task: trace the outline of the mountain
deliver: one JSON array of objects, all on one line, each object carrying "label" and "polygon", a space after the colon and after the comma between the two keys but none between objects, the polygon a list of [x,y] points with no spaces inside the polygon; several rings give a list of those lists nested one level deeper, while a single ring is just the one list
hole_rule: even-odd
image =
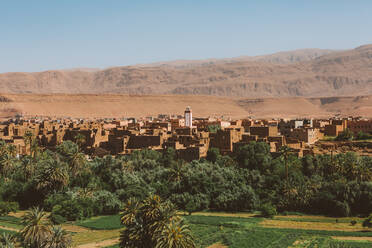
[{"label": "mountain", "polygon": [[115,67],[97,71],[78,70],[58,71],[50,71],[31,73],[6,73],[0,74],[0,93],[21,93],[44,94],[55,93],[78,94],[113,94],[158,95],[162,94],[173,95],[209,95],[231,97],[311,97],[372,95],[372,45],[366,45],[351,50],[330,52],[323,55],[308,52],[308,55],[304,55],[297,58],[288,53],[257,57],[255,59],[242,57],[233,59],[209,61],[209,60],[177,65],[161,65]]},{"label": "mountain", "polygon": [[156,67],[160,66],[167,67],[183,68],[215,64],[219,64],[237,62],[248,61],[269,62],[267,63],[284,64],[308,61],[319,57],[325,55],[335,52],[337,50],[322,49],[318,49],[302,49],[291,51],[280,52],[272,54],[257,56],[243,56],[232,58],[215,59],[193,60],[177,60],[173,61],[159,62],[147,64],[142,64],[136,65],[142,67]]}]

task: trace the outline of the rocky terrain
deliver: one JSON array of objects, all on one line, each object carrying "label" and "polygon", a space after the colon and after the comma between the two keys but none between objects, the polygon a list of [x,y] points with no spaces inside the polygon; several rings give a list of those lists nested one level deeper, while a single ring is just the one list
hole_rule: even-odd
[{"label": "rocky terrain", "polygon": [[303,50],[264,56],[218,60],[208,60],[196,62],[183,61],[155,64],[145,66],[141,65],[110,68],[102,70],[67,70],[26,73],[21,72],[0,74],[0,93],[29,94],[49,94],[53,93],[76,94],[124,94],[147,95],[209,95],[213,96],[261,98],[266,97],[315,97],[372,95],[372,45],[365,45],[352,50],[343,51]]}]

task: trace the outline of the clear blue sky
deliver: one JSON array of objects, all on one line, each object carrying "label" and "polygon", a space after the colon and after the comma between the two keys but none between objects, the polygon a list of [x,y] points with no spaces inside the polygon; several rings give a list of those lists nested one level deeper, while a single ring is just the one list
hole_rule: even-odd
[{"label": "clear blue sky", "polygon": [[257,55],[302,48],[321,48],[342,49],[353,48],[363,44],[372,43],[372,0],[366,0],[240,0],[159,0],[153,1],[125,0],[5,0],[0,2],[0,72],[15,71],[35,71],[81,67],[106,67],[180,59],[194,59],[232,57],[244,55]]}]

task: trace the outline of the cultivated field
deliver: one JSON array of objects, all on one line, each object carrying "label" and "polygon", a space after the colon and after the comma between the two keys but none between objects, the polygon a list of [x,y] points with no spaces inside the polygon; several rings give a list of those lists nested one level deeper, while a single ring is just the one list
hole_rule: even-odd
[{"label": "cultivated field", "polygon": [[[363,248],[372,247],[372,231],[361,227],[362,218],[334,218],[319,216],[298,215],[276,216],[272,219],[258,217],[253,214],[245,213],[217,213],[203,212],[201,213],[196,213],[190,216],[184,216],[193,233],[198,247],[219,248],[240,248],[244,247],[255,248],[279,248],[283,247],[296,248],[319,248],[338,247]],[[119,215],[114,215],[110,216],[101,216],[61,225],[61,226],[73,234],[74,245],[81,248],[96,247],[118,247],[119,237],[120,230],[124,227],[120,225],[120,219]],[[13,215],[0,217],[0,232],[14,232],[22,228],[20,221],[23,212]],[[349,224],[353,219],[358,223],[354,225]]]}]

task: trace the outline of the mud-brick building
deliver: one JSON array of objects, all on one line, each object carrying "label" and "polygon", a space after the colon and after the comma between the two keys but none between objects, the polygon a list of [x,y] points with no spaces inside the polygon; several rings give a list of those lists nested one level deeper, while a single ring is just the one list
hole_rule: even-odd
[{"label": "mud-brick building", "polygon": [[347,122],[347,127],[348,125],[349,130],[355,134],[359,133],[360,132],[368,133],[372,133],[372,120],[351,120]]},{"label": "mud-brick building", "polygon": [[258,136],[259,138],[263,138],[271,136],[278,136],[278,127],[276,126],[251,126],[249,129],[250,135],[254,136]]},{"label": "mud-brick building", "polygon": [[313,144],[320,139],[324,138],[324,134],[320,132],[320,130],[316,128],[297,128],[295,129],[294,129],[290,132],[289,137],[294,138],[300,141],[302,141],[308,144]]},{"label": "mud-brick building", "polygon": [[325,125],[324,130],[324,135],[329,136],[336,136],[340,134],[341,132],[345,131],[348,127],[348,121],[345,119],[333,119],[335,120],[331,120],[331,122],[329,125]]},{"label": "mud-brick building", "polygon": [[211,133],[210,136],[210,146],[213,147],[217,148],[220,150],[221,154],[228,154],[232,152],[233,152],[234,144],[242,140],[242,136],[244,131],[243,127],[239,128],[231,128],[229,129],[227,128],[223,130],[219,130],[215,133]]}]

